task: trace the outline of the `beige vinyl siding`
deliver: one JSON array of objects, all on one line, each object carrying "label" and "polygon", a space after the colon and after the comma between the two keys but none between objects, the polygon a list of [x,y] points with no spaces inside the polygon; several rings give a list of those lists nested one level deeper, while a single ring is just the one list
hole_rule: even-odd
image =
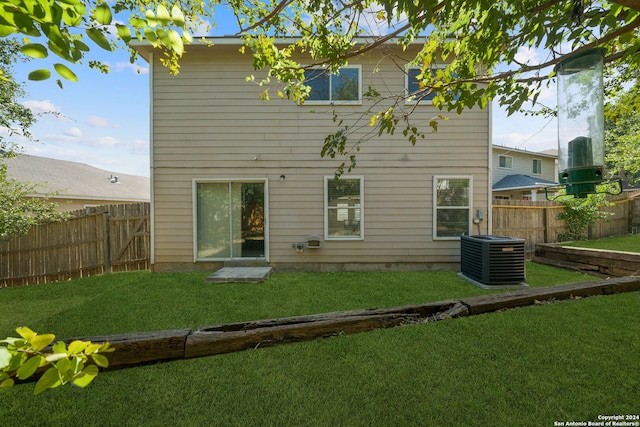
[{"label": "beige vinyl siding", "polygon": [[[364,177],[364,240],[322,241],[322,247],[297,253],[291,246],[313,234],[324,236],[324,176],[332,175],[343,159],[320,158],[320,152],[325,136],[338,128],[331,115],[334,108],[349,124],[373,105],[365,99],[362,106],[297,105],[290,101],[278,99],[275,86],[270,92],[271,101],[259,101],[260,87],[244,78],[254,73],[257,81],[264,73],[252,71],[250,55],[239,55],[237,46],[216,46],[207,50],[195,47],[184,55],[179,76],[173,77],[159,64],[153,65],[153,135],[154,265],[156,270],[209,268],[211,263],[194,263],[193,212],[193,179],[267,179],[266,191],[269,199],[269,263],[278,269],[314,269],[365,268],[375,264],[386,266],[452,267],[459,259],[459,241],[432,241],[433,175],[473,175],[473,208],[488,211],[489,160],[488,111],[474,110],[459,116],[442,112],[431,106],[418,106],[409,120],[427,133],[414,147],[402,136],[402,128],[394,136],[384,135],[366,142],[357,156],[357,168],[349,174]],[[362,87],[374,86],[391,94],[399,94],[405,89],[402,68],[374,54],[354,59],[349,63],[362,66]],[[439,113],[451,118],[440,122],[438,133],[431,133],[427,123]],[[479,230],[474,227],[473,232],[488,233],[486,219]],[[388,105],[383,103],[375,110],[384,110]]]}]

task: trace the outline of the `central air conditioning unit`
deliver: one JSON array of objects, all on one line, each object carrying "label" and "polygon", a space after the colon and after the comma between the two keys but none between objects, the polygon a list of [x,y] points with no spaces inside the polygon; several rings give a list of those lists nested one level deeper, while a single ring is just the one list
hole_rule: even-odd
[{"label": "central air conditioning unit", "polygon": [[525,240],[521,239],[501,236],[485,235],[470,236],[462,235],[461,240],[461,276],[486,289],[501,287],[526,287],[525,280]]}]

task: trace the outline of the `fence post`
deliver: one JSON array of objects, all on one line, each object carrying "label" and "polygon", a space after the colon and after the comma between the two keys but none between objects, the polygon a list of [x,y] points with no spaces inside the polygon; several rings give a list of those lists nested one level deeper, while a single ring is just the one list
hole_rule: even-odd
[{"label": "fence post", "polygon": [[107,212],[103,213],[103,218],[104,240],[104,263],[105,273],[111,273],[111,256],[110,233],[110,215],[108,210]]}]

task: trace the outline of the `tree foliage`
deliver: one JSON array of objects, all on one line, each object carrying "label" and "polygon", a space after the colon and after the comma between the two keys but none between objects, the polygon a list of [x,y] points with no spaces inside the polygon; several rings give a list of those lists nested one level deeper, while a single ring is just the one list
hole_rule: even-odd
[{"label": "tree foliage", "polygon": [[[34,194],[43,192],[43,186],[20,182],[8,177],[6,161],[18,155],[19,147],[11,140],[0,135],[0,240],[4,240],[16,235],[23,235],[34,225],[46,222],[62,220],[67,216],[58,212],[58,205],[41,198],[32,198]],[[14,41],[0,39],[0,71],[6,78],[0,81],[0,128],[5,128],[10,138],[17,135],[27,139],[32,139],[29,129],[35,121],[35,117],[29,109],[18,102],[18,98],[24,95],[23,88],[11,78],[11,67],[18,58],[19,44]]]},{"label": "tree foliage", "polygon": [[557,215],[557,219],[566,220],[565,230],[557,235],[558,241],[573,241],[589,239],[589,228],[598,221],[607,219],[613,213],[603,211],[599,208],[610,205],[604,193],[598,193],[594,194],[590,194],[583,198],[561,197],[555,199],[564,206],[564,211]]},{"label": "tree foliage", "polygon": [[607,167],[612,174],[616,174],[623,178],[632,185],[640,182],[640,96],[640,69],[634,69],[626,64],[621,64],[610,72],[610,84],[607,89],[609,101],[605,105],[605,147]]},{"label": "tree foliage", "polygon": [[[63,79],[76,80],[75,73],[66,65],[81,62],[93,47],[110,50],[117,44],[125,45],[134,39],[145,40],[164,51],[163,61],[173,73],[178,71],[178,60],[192,36],[203,23],[215,25],[216,10],[227,8],[237,20],[238,34],[252,53],[254,68],[268,70],[267,78],[259,83],[266,87],[262,97],[268,100],[272,78],[283,85],[277,94],[301,103],[310,91],[304,83],[304,68],[324,66],[333,73],[359,55],[392,41],[404,46],[419,40],[422,48],[410,62],[421,69],[419,94],[403,94],[417,97],[419,103],[429,92],[436,93],[430,102],[444,111],[459,113],[468,108],[484,108],[494,99],[510,113],[531,106],[536,107],[540,93],[553,77],[553,67],[567,55],[598,46],[607,49],[605,63],[624,63],[637,70],[640,63],[639,47],[640,0],[589,1],[585,0],[528,0],[516,1],[472,0],[358,0],[352,2],[308,0],[239,0],[202,2],[187,0],[172,3],[165,0],[118,0],[108,3],[97,0],[0,0],[0,38],[18,34],[28,39],[21,49],[23,53],[39,59],[53,53],[63,60],[53,67]],[[412,144],[425,135],[408,121],[413,109],[406,110],[403,96],[398,96],[390,107],[370,112],[371,120],[358,120],[378,129],[379,134],[401,128]],[[332,156],[353,154],[352,127],[342,126],[338,117],[336,132],[325,141],[324,154]],[[43,79],[51,75],[50,70],[35,70],[30,78]],[[311,56],[311,61],[303,65],[296,61],[296,52]],[[540,59],[521,60],[521,55],[535,49]],[[430,73],[432,65],[446,63],[446,67]],[[434,131],[439,123],[437,118],[429,122]],[[90,62],[90,66],[106,69],[106,65]],[[377,93],[373,87],[368,93]]]},{"label": "tree foliage", "polygon": [[107,368],[109,364],[103,353],[115,351],[108,342],[100,344],[96,344],[89,341],[76,340],[66,345],[62,340],[47,348],[55,339],[55,334],[38,334],[27,327],[20,327],[15,330],[21,337],[9,337],[0,341],[0,366],[0,388],[13,386],[16,380],[27,380],[39,371],[43,372],[34,388],[34,394],[38,395],[46,390],[70,383],[80,387],[85,387],[99,374],[99,367]]}]

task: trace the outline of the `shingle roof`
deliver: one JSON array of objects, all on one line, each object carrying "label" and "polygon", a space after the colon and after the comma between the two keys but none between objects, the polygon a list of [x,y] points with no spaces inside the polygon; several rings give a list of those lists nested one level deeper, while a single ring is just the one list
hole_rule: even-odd
[{"label": "shingle roof", "polygon": [[[30,182],[34,184],[48,183],[43,192],[60,191],[60,197],[78,199],[141,202],[150,200],[150,179],[147,177],[110,172],[81,163],[28,155],[20,155],[15,158],[6,160],[8,177],[24,182]],[[117,183],[112,183],[115,179],[117,175]]]},{"label": "shingle roof", "polygon": [[539,178],[534,178],[528,175],[518,174],[506,176],[492,186],[492,190],[501,190],[514,189],[539,188],[551,185],[558,185],[554,182]]}]

